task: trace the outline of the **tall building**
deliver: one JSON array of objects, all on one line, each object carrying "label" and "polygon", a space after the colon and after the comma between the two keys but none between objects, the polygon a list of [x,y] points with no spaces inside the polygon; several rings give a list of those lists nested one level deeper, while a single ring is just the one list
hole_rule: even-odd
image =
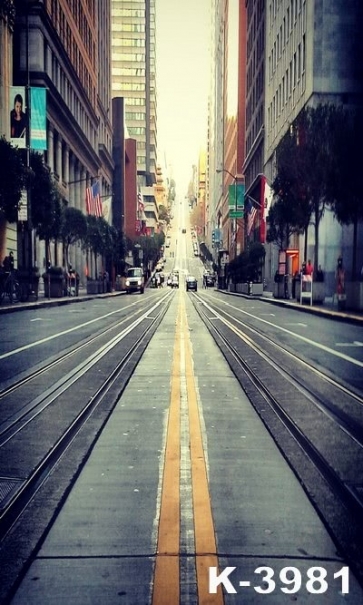
[{"label": "tall building", "polygon": [[265,95],[265,9],[266,2],[263,0],[245,0],[247,22],[246,27],[247,35],[246,46],[247,50],[246,57],[246,100],[245,157],[243,171],[245,178],[246,193],[249,203],[253,203],[257,210],[256,217],[250,232],[247,236],[248,240],[261,240],[260,226],[261,226],[260,206],[258,206],[263,198],[264,178],[264,146],[265,130],[264,117]]},{"label": "tall building", "polygon": [[245,84],[246,20],[244,3],[239,0],[215,0],[213,15],[213,70],[210,102],[207,183],[207,233],[214,231],[214,241],[216,250],[227,250],[231,259],[242,251],[244,234],[243,221],[235,218],[231,219],[229,213],[229,186],[241,182],[245,150]]},{"label": "tall building", "polygon": [[207,155],[208,169],[206,175],[206,224],[205,231],[207,247],[216,254],[215,233],[221,229],[221,219],[222,215],[219,211],[223,194],[223,175],[216,173],[223,167],[224,159],[224,98],[225,38],[224,22],[225,8],[225,0],[211,0],[211,75],[210,80],[211,84],[209,100]]},{"label": "tall building", "polygon": [[[14,85],[23,86],[28,83],[32,86],[46,87],[47,93],[47,149],[44,153],[45,160],[58,183],[61,194],[66,204],[86,212],[85,203],[86,187],[95,179],[99,179],[101,198],[111,196],[113,175],[112,146],[112,131],[110,117],[111,91],[110,82],[110,0],[40,0],[27,3],[17,0],[14,36]],[[62,264],[61,251],[57,245],[46,250],[43,242],[38,241],[35,247],[35,260],[40,268],[45,266],[46,258],[50,258],[51,264]],[[71,254],[71,262],[83,278],[90,267],[85,266],[86,260],[78,246]],[[93,267],[94,274],[98,267]]]},{"label": "tall building", "polygon": [[156,86],[155,19],[155,6],[156,0],[111,0],[112,58],[112,96],[125,98],[125,118],[128,134],[137,141],[137,168],[139,185],[150,186],[156,182],[157,126]]},{"label": "tall building", "polygon": [[[272,180],[275,174],[275,148],[303,107],[315,106],[319,103],[333,103],[346,106],[363,105],[363,79],[362,60],[363,52],[362,29],[363,6],[361,2],[338,2],[331,0],[271,0],[266,3],[265,67],[265,102],[264,117],[265,131],[264,174]],[[335,267],[337,258],[342,253],[347,264],[351,254],[351,226],[343,227],[335,220],[332,213],[327,208],[319,227],[319,260],[324,268],[327,281],[333,292]],[[314,248],[313,229],[309,229],[308,257],[313,258]],[[271,262],[271,276],[278,263],[276,257]]]},{"label": "tall building", "polygon": [[[4,135],[9,136],[9,116],[11,108],[9,97],[9,88],[12,84],[13,68],[13,33],[15,12],[10,5],[6,6],[3,3],[0,7],[0,43],[1,47],[0,58],[0,135]],[[17,247],[17,236],[16,225],[11,225],[4,220],[0,220],[0,262],[7,256],[10,250],[14,251]]]}]

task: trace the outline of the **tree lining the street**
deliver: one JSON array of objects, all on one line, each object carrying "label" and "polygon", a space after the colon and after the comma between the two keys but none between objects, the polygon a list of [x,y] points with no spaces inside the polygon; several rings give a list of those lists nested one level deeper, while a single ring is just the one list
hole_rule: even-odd
[{"label": "tree lining the street", "polygon": [[[138,249],[142,250],[143,257],[142,264],[147,268],[150,263],[155,264],[160,257],[160,251],[165,242],[165,234],[161,231],[150,236],[144,235],[139,236],[128,241],[133,255],[134,264],[138,264]],[[137,248],[138,245],[141,248]]]},{"label": "tree lining the street", "polygon": [[280,142],[276,150],[277,171],[272,186],[274,194],[274,201],[268,216],[268,241],[276,243],[282,251],[288,247],[291,235],[295,233],[304,233],[304,261],[307,256],[307,235],[309,224],[314,226],[314,265],[316,269],[319,264],[319,227],[326,208],[330,207],[340,224],[353,225],[353,244],[352,273],[353,279],[357,276],[356,263],[358,222],[363,220],[363,203],[359,178],[359,156],[356,151],[356,140],[362,140],[362,111],[329,104],[319,104],[316,108],[307,107],[302,110]]},{"label": "tree lining the street", "polygon": [[2,172],[2,177],[0,180],[0,221],[6,221],[10,223],[15,223],[18,219],[18,213],[22,192],[26,186],[28,176],[28,172],[24,163],[23,158],[22,150],[14,147],[2,136],[0,139],[0,164]]},{"label": "tree lining the street", "polygon": [[328,196],[331,201],[331,206],[339,223],[345,225],[353,225],[352,262],[351,270],[353,279],[359,277],[359,268],[357,264],[358,232],[358,224],[363,221],[363,199],[361,179],[361,155],[358,151],[358,145],[362,145],[363,137],[363,110],[357,108],[351,111],[347,111],[342,107],[338,107],[336,113],[335,119],[331,126],[334,130],[334,135],[332,139],[332,155],[327,185],[328,189]]},{"label": "tree lining the street", "polygon": [[170,214],[165,205],[161,204],[160,203],[158,210],[158,217],[159,221],[165,221],[168,226],[170,223]]},{"label": "tree lining the street", "polygon": [[248,248],[244,250],[228,264],[228,273],[231,278],[233,283],[257,282],[261,282],[262,276],[262,269],[266,253],[264,245],[259,242],[252,242]]}]

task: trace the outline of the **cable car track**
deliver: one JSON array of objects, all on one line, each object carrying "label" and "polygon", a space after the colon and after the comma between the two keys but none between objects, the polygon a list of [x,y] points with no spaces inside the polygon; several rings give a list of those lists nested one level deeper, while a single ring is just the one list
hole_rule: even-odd
[{"label": "cable car track", "polygon": [[[285,346],[277,342],[257,328],[235,317],[223,309],[218,305],[215,305],[215,300],[211,306],[201,299],[204,305],[214,312],[216,307],[218,306],[218,312],[224,316],[233,324],[237,325],[238,335],[242,338],[261,355],[264,356],[281,371],[281,366],[278,366],[272,355],[245,334],[240,331],[240,328],[247,330],[256,337],[261,339],[276,351],[280,352],[294,362],[299,364],[304,370],[309,372],[309,375],[314,374],[319,381],[323,381],[340,392],[342,396],[346,396],[358,406],[357,420],[351,428],[352,432],[356,432],[356,437],[359,442],[363,444],[363,395],[356,390],[340,382],[302,357],[295,351],[291,351]],[[339,418],[342,426],[351,424],[350,422],[352,411],[348,414],[343,410],[326,398],[319,396],[319,402],[321,409],[333,417]],[[312,387],[310,382],[302,379],[296,374],[296,367],[293,374],[287,367],[284,367],[284,374],[289,377],[293,383],[298,384],[303,391],[311,396],[318,406],[316,390]]]},{"label": "cable car track", "polygon": [[[116,329],[140,314],[145,313],[144,308],[138,308],[131,314],[109,325],[106,329],[102,329],[93,336],[84,338],[81,343],[71,346],[69,350],[64,353],[56,356],[56,358],[33,371],[27,372],[25,376],[13,382],[4,388],[0,389],[0,405],[2,399],[19,389],[24,385],[30,382],[55,367],[84,349],[86,347],[90,345]],[[113,311],[112,314],[120,313],[128,309],[128,307],[123,307],[116,311]],[[0,356],[0,360],[15,353],[11,351]],[[69,329],[69,332],[79,329],[79,325]],[[99,320],[100,318],[95,319],[97,320],[91,320],[91,323]]]},{"label": "cable car track", "polygon": [[[224,313],[195,294],[193,300],[198,313],[217,343],[257,412],[273,437],[339,545],[344,550],[352,550],[346,555],[359,574],[363,575],[363,549],[357,536],[361,534],[363,514],[363,502],[360,483],[363,455],[362,425],[345,410],[345,414],[336,406],[325,407],[329,400],[337,401],[342,393],[361,411],[363,399],[355,392],[326,376],[319,370],[316,375],[320,381],[325,381],[326,396],[322,398],[314,392],[312,385],[304,384],[301,377],[281,364],[281,357],[275,353],[275,359],[268,346],[263,346],[241,331],[240,321],[230,316],[227,320]],[[273,351],[279,351],[291,359],[291,352],[266,337],[274,346]],[[306,371],[310,372],[310,364],[300,359],[294,359],[298,364],[303,363]],[[251,326],[243,325],[248,329],[254,331]],[[309,410],[305,418],[304,410]]]},{"label": "cable car track", "polygon": [[[150,338],[161,321],[168,307],[171,298],[168,294],[146,311],[141,318],[135,321],[109,343],[100,354],[102,358],[110,352],[115,350],[117,346],[127,335],[135,333],[138,327],[142,327],[134,341],[128,345],[121,358],[102,381],[96,390],[77,413],[67,427],[61,433],[53,444],[25,479],[19,482],[16,489],[0,503],[0,539],[3,539],[6,534],[44,482],[81,429],[95,410],[102,402],[122,374],[121,388],[118,387],[116,401],[120,397],[132,372],[126,368],[131,362],[137,363],[143,352],[146,340]],[[0,449],[13,438],[19,438],[19,431],[38,416],[48,406],[44,402],[44,408],[39,410],[36,406],[26,422],[19,430],[15,428],[15,424],[4,432]],[[70,386],[76,378],[84,376],[90,365],[86,363],[86,367],[78,368],[71,380],[65,376],[65,382]],[[59,395],[50,398],[49,404],[53,403]],[[108,411],[106,421],[115,405],[115,401],[111,410]],[[92,363],[96,358],[92,354]]]}]

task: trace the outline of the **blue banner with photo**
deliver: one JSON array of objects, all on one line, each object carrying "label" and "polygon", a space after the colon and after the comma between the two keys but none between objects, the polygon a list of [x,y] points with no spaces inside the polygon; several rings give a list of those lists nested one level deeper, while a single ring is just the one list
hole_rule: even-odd
[{"label": "blue banner with photo", "polygon": [[31,121],[30,124],[30,148],[34,150],[47,150],[46,114],[46,88],[31,87],[30,92]]}]

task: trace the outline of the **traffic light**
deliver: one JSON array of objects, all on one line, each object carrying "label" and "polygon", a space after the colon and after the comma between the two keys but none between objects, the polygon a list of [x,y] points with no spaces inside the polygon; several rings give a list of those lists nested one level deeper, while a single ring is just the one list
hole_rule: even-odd
[{"label": "traffic light", "polygon": [[212,245],[216,244],[215,243],[215,230],[213,230],[212,233]]}]

